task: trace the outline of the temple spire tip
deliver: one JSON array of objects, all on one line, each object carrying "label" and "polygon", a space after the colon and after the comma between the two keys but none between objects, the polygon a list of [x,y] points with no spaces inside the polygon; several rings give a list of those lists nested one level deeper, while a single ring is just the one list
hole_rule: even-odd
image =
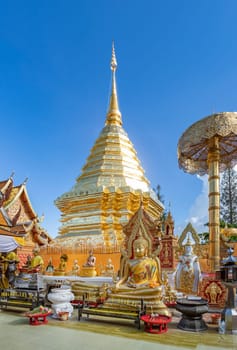
[{"label": "temple spire tip", "polygon": [[117,62],[115,53],[114,40],[112,43],[112,53],[111,64],[110,66],[112,71],[115,72],[117,68]]},{"label": "temple spire tip", "polygon": [[112,73],[112,89],[111,93],[109,106],[107,114],[106,123],[107,124],[111,124],[122,125],[121,114],[119,108],[117,92],[116,83],[116,79],[115,74],[117,67],[117,62],[116,58],[114,44],[114,40],[112,43],[112,54],[110,66]]}]

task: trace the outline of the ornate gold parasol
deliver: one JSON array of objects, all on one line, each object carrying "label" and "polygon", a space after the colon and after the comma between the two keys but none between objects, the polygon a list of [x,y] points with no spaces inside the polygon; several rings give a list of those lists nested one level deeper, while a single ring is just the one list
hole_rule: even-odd
[{"label": "ornate gold parasol", "polygon": [[237,112],[223,112],[208,116],[191,125],[182,135],[178,143],[178,160],[180,168],[189,173],[202,175],[209,174],[209,227],[210,247],[209,256],[212,270],[217,270],[219,267],[219,253],[220,249],[219,244],[219,237],[220,231],[219,226],[220,206],[219,173],[223,171],[228,167],[232,167],[237,164]]}]

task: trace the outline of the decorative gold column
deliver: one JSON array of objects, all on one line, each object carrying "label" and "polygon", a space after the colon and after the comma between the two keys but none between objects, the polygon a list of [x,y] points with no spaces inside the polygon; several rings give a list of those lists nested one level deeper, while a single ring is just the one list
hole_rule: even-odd
[{"label": "decorative gold column", "polygon": [[182,135],[178,143],[178,154],[179,166],[189,173],[203,175],[208,173],[209,179],[209,237],[210,241],[209,256],[211,264],[211,270],[213,272],[219,268],[220,258],[220,230],[219,226],[220,212],[220,206],[219,173],[225,171],[229,166],[234,167],[237,163],[237,112],[220,112],[206,117],[198,121],[189,127]]},{"label": "decorative gold column", "polygon": [[217,136],[215,136],[209,140],[208,155],[207,161],[208,163],[209,185],[209,257],[210,261],[211,271],[215,271],[219,269],[220,259],[220,197],[220,189],[219,163],[220,159],[219,140]]}]

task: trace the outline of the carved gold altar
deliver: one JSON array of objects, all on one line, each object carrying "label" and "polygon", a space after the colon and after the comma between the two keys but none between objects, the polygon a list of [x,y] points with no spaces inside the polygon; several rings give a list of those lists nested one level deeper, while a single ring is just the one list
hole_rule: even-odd
[{"label": "carved gold altar", "polygon": [[[166,306],[163,302],[163,282],[161,276],[160,262],[158,256],[161,249],[159,231],[157,225],[141,205],[139,209],[133,216],[124,228],[124,234],[125,236],[124,245],[121,249],[120,276],[119,280],[115,281],[113,285],[108,285],[103,287],[104,302],[100,307],[100,309],[108,310],[109,313],[118,309],[121,313],[139,309],[142,301],[146,307],[147,313],[155,312],[160,314],[169,316],[169,312]],[[88,284],[75,282],[73,285],[73,290],[75,294],[89,298],[93,297],[93,301],[101,295],[100,287],[92,286]],[[91,299],[86,301],[90,303]]]}]

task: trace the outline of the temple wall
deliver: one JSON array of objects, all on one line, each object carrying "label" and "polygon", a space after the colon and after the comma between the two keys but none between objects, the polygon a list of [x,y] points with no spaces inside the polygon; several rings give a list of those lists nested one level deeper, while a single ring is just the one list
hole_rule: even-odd
[{"label": "temple wall", "polygon": [[19,265],[18,263],[18,268],[22,268],[21,267],[26,264],[27,258],[28,255],[32,256],[33,255],[32,253],[34,246],[34,244],[30,242],[28,242],[25,246],[17,248],[17,255],[20,261]]},{"label": "temple wall", "polygon": [[[44,268],[46,268],[51,257],[54,268],[59,267],[60,257],[63,253],[68,255],[67,269],[66,272],[69,273],[72,269],[74,260],[78,260],[78,265],[81,267],[86,263],[89,252],[90,249],[82,249],[81,247],[75,248],[54,248],[48,247],[44,248],[41,248],[40,254],[44,261]],[[96,267],[97,275],[99,276],[105,268],[109,259],[111,259],[114,266],[115,272],[118,272],[120,265],[120,257],[121,255],[118,249],[110,248],[102,249],[93,249],[93,254],[96,258]]]},{"label": "temple wall", "polygon": [[[74,260],[77,260],[80,267],[82,267],[87,260],[91,246],[85,247],[86,246],[74,247],[41,247],[40,254],[44,260],[45,269],[51,257],[53,265],[56,269],[59,265],[60,259],[61,254],[68,254],[67,272],[71,272]],[[104,269],[107,263],[108,259],[111,259],[114,266],[116,273],[120,267],[120,258],[121,254],[118,246],[113,247],[101,247],[93,248],[93,253],[96,258],[96,265],[97,275],[100,275]],[[210,264],[208,258],[199,258],[200,267],[202,272],[210,272]],[[32,247],[28,246],[21,251],[26,259],[27,254],[32,253]],[[234,248],[234,256],[237,256],[237,244],[233,244]],[[174,259],[174,265],[173,270],[175,270],[178,260]],[[163,271],[167,270],[163,265],[162,270]],[[221,258],[222,259],[226,257],[226,255],[222,255]],[[208,251],[208,244],[206,248]],[[203,245],[203,250],[205,248]]]}]

